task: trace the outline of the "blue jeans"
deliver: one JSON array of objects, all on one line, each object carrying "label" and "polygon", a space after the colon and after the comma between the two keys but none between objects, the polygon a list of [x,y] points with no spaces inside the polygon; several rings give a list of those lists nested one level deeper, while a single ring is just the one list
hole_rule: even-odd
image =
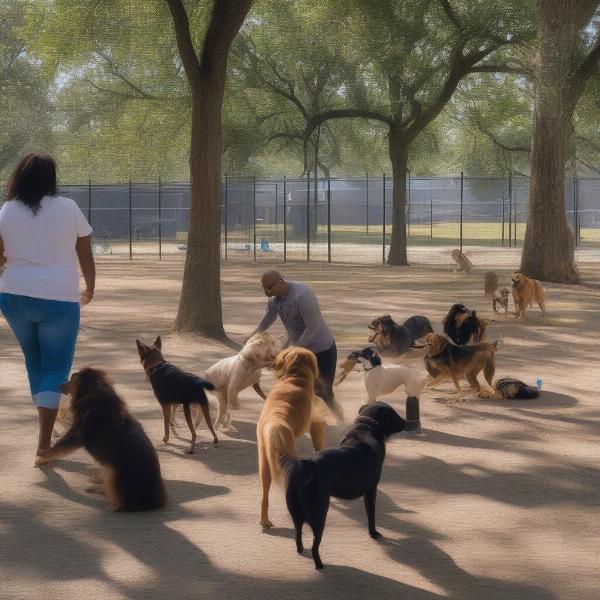
[{"label": "blue jeans", "polygon": [[79,325],[80,313],[79,303],[40,299],[14,294],[0,293],[0,309],[20,344],[25,360],[33,402],[38,407],[58,409],[61,392],[60,386],[68,380],[74,356]]}]

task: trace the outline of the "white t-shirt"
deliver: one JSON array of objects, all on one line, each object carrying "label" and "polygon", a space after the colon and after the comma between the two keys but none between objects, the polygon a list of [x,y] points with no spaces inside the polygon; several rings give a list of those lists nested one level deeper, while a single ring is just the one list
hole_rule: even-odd
[{"label": "white t-shirt", "polygon": [[34,214],[32,210],[19,200],[6,201],[0,210],[0,233],[4,246],[4,253],[7,259],[4,272],[0,280],[0,292],[15,294],[44,299],[75,302],[79,302],[79,273],[75,246],[77,238],[90,235],[92,229],[78,206],[73,200],[60,196],[45,196],[41,201],[40,209]]}]

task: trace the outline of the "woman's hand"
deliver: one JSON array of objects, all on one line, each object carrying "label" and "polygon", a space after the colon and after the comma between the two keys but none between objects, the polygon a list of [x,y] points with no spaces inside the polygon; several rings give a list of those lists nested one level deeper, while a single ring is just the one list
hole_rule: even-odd
[{"label": "woman's hand", "polygon": [[80,303],[81,305],[85,305],[89,304],[92,300],[94,296],[94,290],[88,289],[84,290],[86,291],[81,292],[80,297]]}]

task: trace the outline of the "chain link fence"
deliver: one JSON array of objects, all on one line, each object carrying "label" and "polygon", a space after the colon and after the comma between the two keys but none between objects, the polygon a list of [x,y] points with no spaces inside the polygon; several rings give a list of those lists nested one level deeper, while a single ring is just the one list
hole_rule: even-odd
[{"label": "chain link fence", "polygon": [[[384,175],[379,177],[259,180],[252,178],[225,178],[222,187],[222,260],[346,262],[370,264],[383,263],[389,249],[392,226],[393,180]],[[448,264],[451,250],[459,247],[468,253],[477,253],[483,263],[498,263],[498,253],[518,261],[527,219],[529,179],[510,175],[504,178],[482,177],[408,177],[406,184],[406,227],[409,261],[413,264]],[[93,226],[94,253],[130,257],[159,257],[185,254],[189,219],[189,183],[152,183],[98,184],[89,182],[83,185],[63,185],[58,192],[75,200]],[[569,178],[565,184],[566,217],[575,234],[577,261],[600,261],[600,178]]]}]

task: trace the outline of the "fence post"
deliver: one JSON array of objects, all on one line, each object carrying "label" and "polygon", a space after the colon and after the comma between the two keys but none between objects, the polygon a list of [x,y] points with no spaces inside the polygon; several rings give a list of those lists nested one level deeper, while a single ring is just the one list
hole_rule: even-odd
[{"label": "fence post", "polygon": [[509,221],[508,225],[509,233],[509,248],[512,247],[512,223],[513,219],[512,206],[512,170],[509,170]]},{"label": "fence post", "polygon": [[285,263],[287,260],[287,179],[284,173],[283,190],[283,259]]},{"label": "fence post", "polygon": [[159,256],[159,260],[162,260],[162,222],[161,199],[161,179],[159,176],[158,183],[158,234]]},{"label": "fence post", "polygon": [[253,258],[256,262],[256,174],[253,177]]},{"label": "fence post", "polygon": [[225,261],[229,260],[228,259],[228,176],[226,173],[225,178],[225,198],[224,202],[225,206],[224,215],[224,229],[225,251]]},{"label": "fence post", "polygon": [[[518,200],[515,194],[514,201],[514,208],[513,206],[514,216],[513,220],[514,224],[514,228],[513,245],[516,249],[517,245],[517,239],[518,217]],[[512,173],[511,176],[511,198],[513,194]]]},{"label": "fence post", "polygon": [[366,231],[367,237],[369,234],[369,180],[368,171],[366,171]]},{"label": "fence post", "polygon": [[88,182],[88,223],[92,226],[91,214],[92,202],[92,190],[91,179],[89,179]]},{"label": "fence post", "polygon": [[132,182],[130,178],[129,183],[129,257],[132,261],[132,214],[133,216],[132,209]]},{"label": "fence post", "polygon": [[406,225],[407,231],[407,240],[410,236],[410,215],[411,193],[411,180],[410,169],[407,169],[407,221]]},{"label": "fence post", "polygon": [[433,196],[431,193],[430,198],[430,239],[433,239]]},{"label": "fence post", "polygon": [[462,253],[463,247],[463,205],[464,183],[464,174],[461,170],[460,189],[460,250]]},{"label": "fence post", "polygon": [[306,209],[306,221],[307,221],[306,225],[307,245],[307,262],[310,262],[310,178],[307,174],[307,189],[306,204],[307,202]]},{"label": "fence post", "polygon": [[382,223],[382,264],[385,265],[385,257],[386,235],[386,177],[384,172],[383,177],[383,187],[382,202],[383,206]]},{"label": "fence post", "polygon": [[278,240],[278,183],[275,183],[275,240]]},{"label": "fence post", "polygon": [[329,174],[328,176],[327,201],[327,234],[328,256],[328,262],[331,263],[331,189],[330,184],[331,180]]},{"label": "fence post", "polygon": [[506,201],[505,195],[505,191],[503,188],[502,199],[502,217],[501,238],[501,247],[504,247],[505,241],[505,199]]},{"label": "fence post", "polygon": [[574,222],[575,244],[576,248],[578,245],[579,239],[579,211],[578,182],[577,175],[575,172],[574,177]]}]

